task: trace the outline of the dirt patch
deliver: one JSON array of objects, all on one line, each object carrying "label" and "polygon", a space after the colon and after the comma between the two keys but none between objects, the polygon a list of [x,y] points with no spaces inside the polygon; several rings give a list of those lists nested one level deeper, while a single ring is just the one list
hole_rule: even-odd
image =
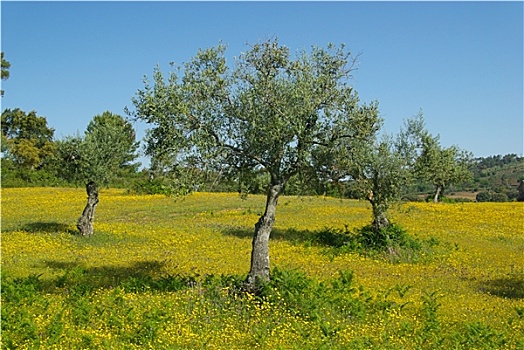
[{"label": "dirt patch", "polygon": [[445,194],[446,197],[451,198],[464,198],[472,200],[476,200],[476,197],[479,192],[474,192],[465,191],[461,192],[453,192],[453,194]]}]

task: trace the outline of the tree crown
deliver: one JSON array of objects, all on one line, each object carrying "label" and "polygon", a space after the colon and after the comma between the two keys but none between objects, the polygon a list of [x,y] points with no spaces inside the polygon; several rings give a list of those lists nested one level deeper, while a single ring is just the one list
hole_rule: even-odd
[{"label": "tree crown", "polygon": [[232,69],[226,63],[224,45],[199,51],[195,57],[184,65],[182,77],[177,74],[183,69],[179,66],[166,80],[158,67],[154,71],[154,83],[152,87],[146,79],[144,89],[138,91],[133,101],[136,110],[130,113],[135,117],[149,123],[154,127],[147,134],[147,154],[154,158],[172,154],[168,158],[182,163],[197,160],[202,165],[214,167],[227,167],[232,171],[261,167],[268,172],[273,183],[284,183],[311,161],[311,153],[315,148],[328,146],[336,139],[342,137],[357,138],[370,132],[378,121],[376,104],[359,106],[357,96],[348,82],[356,59],[342,46],[329,45],[325,48],[313,47],[310,52],[301,51],[293,58],[287,47],[279,45],[276,39],[256,44],[240,55]]}]

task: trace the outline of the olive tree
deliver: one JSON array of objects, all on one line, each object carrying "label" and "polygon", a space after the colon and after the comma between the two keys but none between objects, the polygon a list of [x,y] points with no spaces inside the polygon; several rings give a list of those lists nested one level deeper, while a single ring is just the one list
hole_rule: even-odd
[{"label": "olive tree", "polygon": [[385,137],[381,140],[370,146],[368,151],[364,153],[359,157],[354,157],[350,160],[353,164],[349,170],[350,175],[361,198],[363,198],[371,204],[373,217],[372,225],[375,232],[385,229],[391,224],[387,214],[392,203],[399,200],[403,188],[408,184],[411,175],[410,170],[406,165],[404,160],[389,137]]},{"label": "olive tree", "polygon": [[136,171],[139,164],[133,162],[138,158],[137,151],[139,144],[135,139],[135,131],[131,123],[119,115],[107,111],[99,115],[94,116],[87,126],[84,135],[69,136],[56,142],[55,166],[58,176],[70,182],[77,183],[85,183],[93,181],[102,186],[108,186],[118,175],[125,175]]},{"label": "olive tree", "polygon": [[[392,204],[400,200],[403,192],[411,183],[415,176],[414,166],[420,145],[420,138],[424,131],[423,119],[421,114],[406,121],[404,127],[396,137],[385,134],[381,137],[377,133],[369,136],[371,140],[364,142],[358,139],[339,139],[335,147],[327,152],[332,165],[327,170],[330,177],[338,180],[343,179],[348,182],[354,195],[361,199],[366,200],[371,204],[372,212],[372,231],[377,234],[390,226],[388,211]],[[385,242],[373,242],[379,244]]]},{"label": "olive tree", "polygon": [[472,157],[470,153],[461,149],[456,146],[445,148],[440,145],[439,136],[433,136],[426,132],[422,137],[421,153],[417,160],[416,169],[419,176],[433,185],[435,189],[433,200],[436,204],[442,195],[446,187],[450,185],[466,181],[472,178],[472,174],[469,169]]},{"label": "olive tree", "polygon": [[103,185],[107,185],[116,177],[121,174],[129,171],[134,172],[138,168],[138,164],[133,163],[138,156],[137,151],[139,144],[136,140],[135,131],[131,123],[119,115],[107,111],[99,115],[94,116],[86,128],[83,145],[83,155],[85,162],[85,174],[87,178]]},{"label": "olive tree", "polygon": [[224,45],[198,51],[197,55],[182,66],[171,65],[175,68],[166,79],[159,68],[155,67],[152,86],[146,78],[144,88],[132,99],[135,109],[127,112],[150,125],[147,137],[146,153],[152,157],[168,158],[179,164],[198,164],[203,169],[224,169],[229,172],[239,172],[257,169],[267,172],[269,177],[265,209],[255,226],[252,244],[251,265],[246,284],[252,289],[258,280],[268,280],[270,271],[269,238],[274,223],[278,200],[290,178],[311,162],[311,154],[316,148],[330,147],[337,138],[364,138],[373,132],[378,118],[376,105],[361,105],[349,82],[355,59],[343,46],[314,47],[309,51],[303,50],[294,55],[275,39],[252,45],[236,59],[232,68],[228,66],[225,55],[226,49]]}]

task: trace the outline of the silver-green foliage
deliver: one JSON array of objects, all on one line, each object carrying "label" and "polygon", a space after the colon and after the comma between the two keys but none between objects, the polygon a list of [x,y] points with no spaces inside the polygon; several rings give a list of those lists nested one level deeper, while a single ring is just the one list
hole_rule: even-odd
[{"label": "silver-green foliage", "polygon": [[337,48],[330,44],[327,49],[314,47],[310,53],[301,50],[293,59],[288,48],[278,44],[277,40],[270,40],[253,46],[236,60],[233,68],[226,64],[225,45],[203,50],[182,67],[178,66],[165,78],[159,67],[155,67],[152,86],[146,79],[144,89],[138,91],[133,101],[136,110],[130,112],[133,116],[150,124],[152,128],[148,131],[146,153],[154,158],[167,158],[172,162],[183,164],[199,160],[198,166],[239,169],[262,167],[270,174],[273,182],[282,182],[296,174],[300,167],[309,163],[311,149],[328,143],[327,135],[334,137],[333,128],[349,137],[367,133],[376,120],[376,106],[358,106],[358,98],[348,82],[353,62],[351,56],[343,47]]},{"label": "silver-green foliage", "polygon": [[128,170],[136,170],[137,165],[133,163],[137,157],[137,151],[139,144],[135,139],[135,132],[131,123],[118,115],[107,111],[99,115],[94,116],[88,125],[84,135],[71,136],[57,142],[57,169],[59,176],[72,182],[86,183],[93,180],[100,185],[107,185],[119,174]]},{"label": "silver-green foliage", "polygon": [[423,179],[429,182],[435,187],[434,202],[438,202],[445,188],[450,185],[470,180],[472,178],[472,174],[469,168],[472,163],[472,157],[471,153],[461,149],[454,145],[447,148],[441,146],[438,136],[433,136],[426,132],[421,138],[421,151],[419,156],[415,165],[418,176]]},{"label": "silver-green foliage", "polygon": [[415,117],[406,121],[405,126],[397,136],[387,135],[379,137],[378,130],[366,140],[341,138],[331,151],[332,157],[331,171],[329,176],[338,178],[349,183],[354,194],[360,198],[369,201],[372,207],[373,219],[373,228],[376,233],[387,228],[390,224],[387,212],[391,205],[400,199],[402,193],[414,179],[414,166],[420,145],[420,136],[423,132],[423,119],[421,113]]}]

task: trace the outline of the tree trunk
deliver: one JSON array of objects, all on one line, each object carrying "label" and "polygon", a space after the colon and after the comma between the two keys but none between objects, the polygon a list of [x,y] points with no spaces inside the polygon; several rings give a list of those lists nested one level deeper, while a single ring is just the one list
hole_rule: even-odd
[{"label": "tree trunk", "polygon": [[373,218],[373,225],[375,232],[379,232],[382,229],[387,228],[390,224],[389,220],[387,217],[387,208],[372,201],[371,204],[372,204]]},{"label": "tree trunk", "polygon": [[519,182],[519,186],[517,188],[518,192],[517,201],[522,202],[520,201],[524,201],[524,179],[520,179]]},{"label": "tree trunk", "polygon": [[269,255],[269,238],[275,219],[275,215],[278,199],[284,188],[284,184],[271,184],[268,191],[265,212],[260,218],[255,226],[255,230],[252,243],[251,264],[250,270],[246,282],[248,290],[255,291],[257,281],[268,281],[269,279],[270,266]]},{"label": "tree trunk", "polygon": [[442,192],[442,188],[444,188],[440,185],[437,185],[436,187],[436,191],[434,197],[434,203],[438,203],[439,199],[440,196]]},{"label": "tree trunk", "polygon": [[98,196],[98,191],[96,183],[91,180],[86,186],[88,198],[87,204],[83,211],[82,216],[78,219],[77,224],[77,228],[82,236],[89,236],[93,235],[93,224],[96,205],[97,205],[99,201]]}]

